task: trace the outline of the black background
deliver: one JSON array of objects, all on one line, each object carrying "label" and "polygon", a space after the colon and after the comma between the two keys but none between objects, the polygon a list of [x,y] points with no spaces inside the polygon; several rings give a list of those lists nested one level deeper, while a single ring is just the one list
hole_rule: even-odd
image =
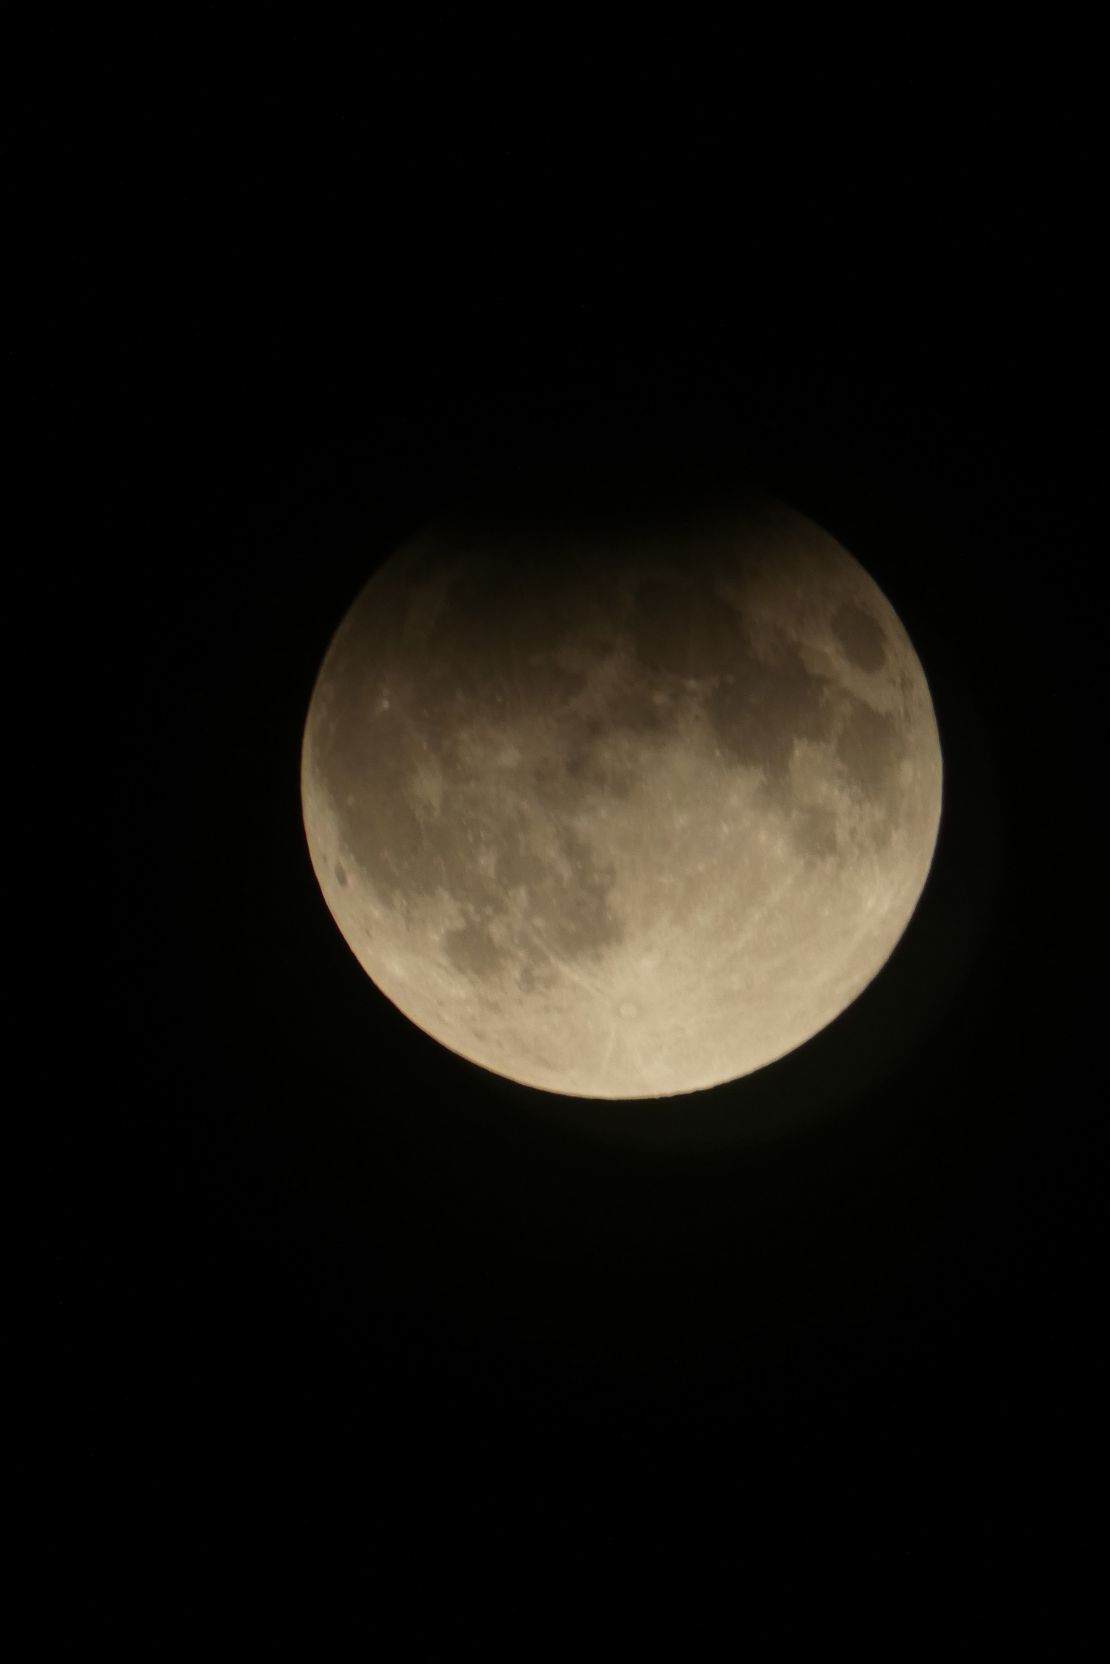
[{"label": "black background", "polygon": [[[845,117],[796,93],[751,110],[760,59],[745,59],[742,103],[702,93],[699,69],[610,78],[583,50],[568,68],[475,77],[364,42],[353,87],[301,65],[294,35],[281,65],[201,52],[183,92],[153,72],[26,121],[23,171],[48,227],[36,406],[82,531],[45,565],[51,615],[72,619],[76,675],[58,699],[72,730],[75,687],[88,781],[59,787],[57,869],[73,877],[74,795],[92,860],[59,907],[74,953],[55,957],[45,1071],[58,1198],[51,1244],[50,1467],[68,1560],[196,1572],[343,1545],[371,1581],[376,1612],[402,1594],[414,1625],[457,1584],[525,1627],[608,1596],[648,1623],[675,1589],[695,1630],[718,1593],[743,1639],[757,1591],[773,1590],[778,1627],[824,1623],[830,1589],[849,1613],[1059,1627],[1088,1609],[1097,1464],[1096,1088],[1077,1059],[1088,974],[1073,921],[1091,908],[1079,641],[1090,556],[1084,541],[1093,213],[1082,135],[1040,97],[1003,109],[981,80],[960,125],[934,100],[901,129],[886,109]],[[830,528],[874,575],[908,625],[932,684],[946,761],[945,818],[927,894],[892,962],[848,1013],[799,1052],[744,1082],[662,1105],[590,1105],[526,1092],[441,1051],[376,994],[339,937],[312,879],[299,813],[299,744],[313,679],[334,626],[376,561],[454,492],[536,467],[647,477],[678,453],[759,478]]]}]

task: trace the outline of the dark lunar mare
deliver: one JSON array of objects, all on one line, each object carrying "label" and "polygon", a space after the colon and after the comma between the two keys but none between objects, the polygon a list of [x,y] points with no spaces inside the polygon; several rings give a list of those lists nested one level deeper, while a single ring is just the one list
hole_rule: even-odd
[{"label": "dark lunar mare", "polygon": [[[605,760],[602,741],[662,732],[667,722],[660,694],[672,710],[703,709],[723,756],[761,774],[766,799],[785,812],[801,858],[833,857],[838,847],[836,817],[825,807],[793,802],[788,772],[797,740],[834,744],[852,791],[880,810],[889,830],[893,774],[904,752],[897,722],[808,669],[796,642],[784,635],[755,642],[750,624],[723,595],[712,574],[632,575],[626,606],[617,611],[597,569],[519,544],[506,554],[447,548],[459,563],[425,638],[415,676],[408,655],[380,637],[383,608],[357,607],[342,647],[345,663],[358,669],[362,692],[331,711],[318,747],[320,774],[340,815],[350,855],[386,904],[402,913],[413,899],[442,893],[457,898],[466,918],[445,936],[446,951],[461,973],[485,978],[501,971],[507,957],[530,964],[537,979],[547,957],[588,961],[622,939],[623,925],[609,904],[615,872],[564,819],[589,796],[621,795],[631,789],[631,775]],[[529,813],[492,800],[458,746],[470,722],[500,715],[555,723],[566,743],[529,763],[527,800],[541,803],[553,819],[556,858],[536,847]],[[573,710],[588,678],[559,661],[563,648],[590,631],[609,652],[625,637],[632,645],[637,673],[594,713]],[[837,611],[833,628],[854,663],[878,669],[886,658],[882,627],[863,607],[845,604]],[[423,811],[413,791],[414,772],[431,760],[443,782],[438,811]],[[406,573],[406,619],[434,567],[423,558]],[[514,919],[509,897],[525,889],[530,897],[528,926]],[[352,802],[345,802],[342,782],[367,782]],[[623,577],[631,569],[628,554],[610,564]]]}]

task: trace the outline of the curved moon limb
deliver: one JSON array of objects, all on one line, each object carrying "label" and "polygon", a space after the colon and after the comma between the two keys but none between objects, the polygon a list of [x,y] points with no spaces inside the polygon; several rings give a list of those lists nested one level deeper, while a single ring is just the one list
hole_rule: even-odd
[{"label": "curved moon limb", "polygon": [[754,499],[734,515],[657,528],[583,525],[562,539],[518,521],[462,514],[435,523],[388,559],[359,594],[328,649],[311,698],[302,753],[302,806],[311,861],[328,907],[356,958],[381,991],[430,1037],[485,1069],[548,1092],[604,1099],[662,1097],[711,1087],[769,1065],[832,1022],[879,972],[906,928],[927,879],[939,826],[943,762],[926,676],[898,616],[860,564],[809,519],[770,499]]}]

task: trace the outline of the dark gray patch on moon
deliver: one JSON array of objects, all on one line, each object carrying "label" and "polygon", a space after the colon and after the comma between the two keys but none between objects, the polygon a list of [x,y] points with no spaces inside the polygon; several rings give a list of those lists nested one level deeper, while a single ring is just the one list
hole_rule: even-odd
[{"label": "dark gray patch on moon", "polygon": [[483,978],[496,974],[502,963],[501,952],[487,928],[471,919],[465,924],[448,932],[444,939],[445,950],[449,959],[455,967],[466,974]]},{"label": "dark gray patch on moon", "polygon": [[[395,724],[387,724],[372,763],[361,777],[365,783],[343,815],[345,843],[364,876],[389,907],[403,913],[410,902],[442,894],[465,902],[468,921],[446,936],[446,950],[460,969],[483,976],[501,969],[503,955],[493,923],[513,919],[514,898],[527,894],[531,928],[500,933],[501,941],[513,934],[524,957],[542,956],[545,949],[561,957],[587,957],[618,941],[624,932],[610,905],[614,871],[599,863],[589,843],[558,821],[558,811],[581,803],[585,784],[573,774],[573,758],[551,763],[547,778],[537,769],[524,796],[555,811],[544,842],[534,821],[515,803],[510,785],[496,793],[444,744],[437,746],[441,797],[438,807],[421,803],[412,787],[421,756]],[[363,749],[353,732],[347,745],[332,748],[329,771],[356,768]],[[607,789],[599,776],[595,789]]]},{"label": "dark gray patch on moon", "polygon": [[878,805],[888,804],[896,798],[896,772],[903,753],[902,737],[899,726],[892,717],[876,710],[862,701],[850,699],[848,716],[836,742],[837,753],[847,773],[850,786]]},{"label": "dark gray patch on moon", "polygon": [[470,870],[465,876],[467,888],[452,891],[473,898],[477,890],[485,895],[492,926],[496,922],[504,947],[491,954],[467,966],[482,976],[505,970],[509,963],[521,963],[530,970],[535,986],[541,986],[545,967],[552,958],[565,962],[593,960],[624,939],[625,926],[611,907],[615,873],[611,865],[600,862],[589,842],[564,825],[555,829],[557,857],[537,850],[511,823],[496,837],[493,880]]},{"label": "dark gray patch on moon", "polygon": [[611,720],[603,722],[600,718],[579,719],[573,726],[574,737],[569,745],[564,765],[559,769],[560,787],[556,787],[556,795],[562,794],[564,807],[568,810],[581,805],[584,795],[591,792],[619,799],[628,798],[635,783],[635,772],[630,766],[619,763],[603,753],[602,746],[606,736],[626,727],[614,710]]},{"label": "dark gray patch on moon", "polygon": [[866,672],[873,673],[882,668],[887,656],[883,630],[872,614],[853,602],[845,602],[837,610],[832,619],[833,631],[848,661]]},{"label": "dark gray patch on moon", "polygon": [[520,821],[507,817],[504,826],[491,828],[491,847],[494,866],[493,879],[498,897],[513,889],[526,889],[543,884],[549,877],[551,863],[534,847],[530,846]]},{"label": "dark gray patch on moon", "polygon": [[[590,844],[562,822],[588,791],[621,791],[619,772],[605,768],[589,747],[597,732],[583,721],[578,746],[541,763],[524,758],[496,785],[467,755],[464,740],[467,725],[447,705],[458,695],[440,666],[422,689],[420,721],[403,718],[394,708],[377,714],[368,723],[364,707],[340,711],[324,749],[324,780],[354,779],[361,787],[343,809],[344,842],[364,878],[389,908],[403,914],[417,901],[446,896],[459,904],[465,918],[443,936],[444,952],[455,969],[481,981],[500,975],[511,964],[532,964],[536,975],[548,955],[565,960],[589,959],[621,940],[625,929],[611,907],[614,871],[599,860]],[[416,786],[421,766],[434,769],[437,787],[434,797],[422,798]],[[485,702],[476,697],[466,711],[480,729],[490,715],[488,687]]]},{"label": "dark gray patch on moon", "polygon": [[789,824],[790,831],[796,846],[804,855],[816,859],[821,859],[835,855],[840,847],[836,830],[836,817],[830,809],[819,804],[794,809]]},{"label": "dark gray patch on moon", "polygon": [[725,668],[735,650],[735,618],[732,610],[710,582],[692,577],[682,581],[647,579],[640,582],[635,593],[632,628],[637,658],[648,670],[685,679],[699,678]]},{"label": "dark gray patch on moon", "polygon": [[[342,821],[345,843],[353,860],[389,906],[402,908],[406,897],[433,893],[442,861],[435,847],[434,829],[423,825],[410,789],[412,760],[406,750],[403,723],[394,712],[373,718],[357,700],[340,706],[330,731],[321,741],[321,774],[325,782],[349,781],[357,785],[353,801],[343,804]],[[448,837],[442,854],[449,859],[455,840]],[[333,788],[334,801],[344,803],[341,794]]]},{"label": "dark gray patch on moon", "polygon": [[[618,691],[606,703],[606,723],[634,734],[659,733],[665,726],[665,717],[660,702],[653,700],[647,691],[637,688]],[[601,730],[602,725],[598,724],[597,732]]]},{"label": "dark gray patch on moon", "polygon": [[346,887],[348,880],[347,874],[345,869],[341,863],[337,862],[335,865],[335,875],[337,883],[342,887]]},{"label": "dark gray patch on moon", "polygon": [[523,552],[518,558],[481,561],[451,582],[448,601],[435,622],[428,643],[427,677],[439,700],[458,707],[487,700],[491,683],[503,681],[513,702],[532,704],[567,698],[584,686],[585,677],[555,662],[556,651],[573,635],[577,621],[569,586],[556,563],[527,557]]},{"label": "dark gray patch on moon", "polygon": [[784,636],[760,656],[742,620],[737,620],[732,631],[732,649],[727,668],[709,693],[706,706],[720,749],[738,764],[763,770],[771,790],[785,786],[796,743],[801,739],[821,743],[832,738],[835,711],[827,696],[827,680],[808,669],[796,645]]}]

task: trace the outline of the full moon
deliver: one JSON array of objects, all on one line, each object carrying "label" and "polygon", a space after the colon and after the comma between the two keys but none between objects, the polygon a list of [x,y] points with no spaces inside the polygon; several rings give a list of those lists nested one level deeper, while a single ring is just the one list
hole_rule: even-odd
[{"label": "full moon", "polygon": [[658,1098],[707,1089],[755,1072],[805,1043],[843,1012],[882,969],[911,918],[929,874],[940,817],[943,761],[924,669],[894,609],[860,564],[814,522],[778,501],[751,493],[728,501],[646,512],[461,512],[433,523],[381,564],[342,620],[320,668],[306,720],[300,785],[309,855],[327,906],[356,959],[384,995],[431,1038],[484,1069],[545,1092],[600,1099]]}]

